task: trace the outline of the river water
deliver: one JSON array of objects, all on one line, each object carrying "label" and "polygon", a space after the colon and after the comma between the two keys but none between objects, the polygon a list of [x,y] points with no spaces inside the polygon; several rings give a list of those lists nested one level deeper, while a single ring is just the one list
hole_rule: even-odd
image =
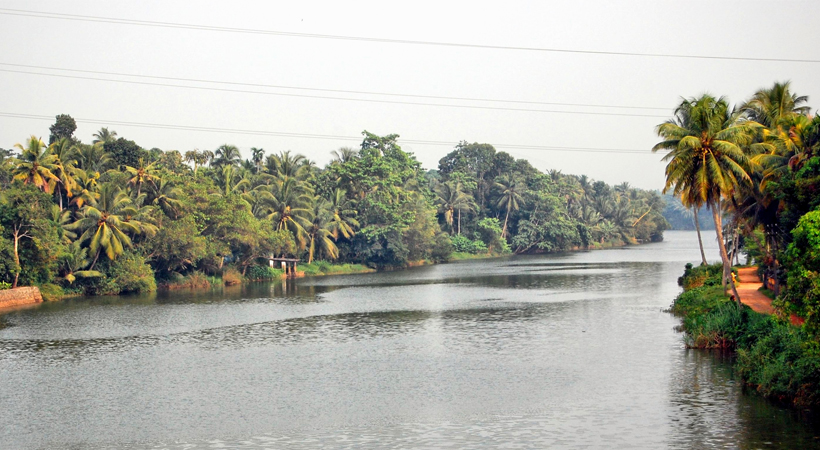
[{"label": "river water", "polygon": [[[279,284],[259,284],[206,292],[173,292],[148,296],[83,298],[10,313],[0,318],[7,326],[0,330],[0,448],[144,449],[277,448],[712,448],[820,448],[820,426],[808,413],[783,409],[742,390],[725,355],[685,349],[675,327],[680,321],[664,311],[679,291],[676,281],[685,263],[700,260],[694,232],[667,232],[663,243],[588,252],[460,262],[385,273],[302,279]],[[716,249],[710,249],[709,260],[718,260]]]}]

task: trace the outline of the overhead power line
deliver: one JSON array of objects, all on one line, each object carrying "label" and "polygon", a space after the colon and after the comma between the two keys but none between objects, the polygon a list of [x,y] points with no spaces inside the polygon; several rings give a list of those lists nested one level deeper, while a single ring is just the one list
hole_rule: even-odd
[{"label": "overhead power line", "polygon": [[558,106],[616,108],[620,109],[669,110],[669,107],[658,107],[615,105],[580,103],[552,102],[481,98],[444,96],[379,92],[375,91],[364,91],[318,88],[256,83],[237,82],[216,80],[163,76],[115,72],[74,69],[34,65],[4,63],[0,61],[0,66],[59,71],[100,75],[115,76],[202,83],[225,85],[298,90],[320,92],[326,92],[350,94],[388,96],[410,98],[419,98],[437,100],[448,100],[503,103]]},{"label": "overhead power line", "polygon": [[820,63],[818,59],[765,58],[757,57],[692,55],[661,53],[622,52],[594,50],[584,50],[538,47],[493,45],[432,41],[353,36],[290,32],[233,27],[228,27],[117,18],[24,10],[18,9],[0,8],[0,14],[41,18],[106,23],[153,27],[250,34],[333,40],[396,44],[501,50],[596,55],[689,59],[771,62],[811,63]]},{"label": "overhead power line", "polygon": [[[313,139],[358,141],[362,140],[362,136],[353,136],[331,135],[304,133],[295,133],[275,131],[225,128],[188,126],[184,125],[164,124],[82,118],[75,118],[76,121],[104,125],[118,125],[154,129],[165,129],[217,133],[221,133]],[[640,154],[656,156],[648,150],[632,149],[614,149],[604,148],[548,146],[511,144],[493,144],[495,148],[505,149],[552,151],[583,152],[588,153],[625,154]],[[0,112],[0,117],[36,120],[54,120],[54,116]],[[446,146],[454,147],[455,143],[447,141],[400,139],[401,142],[409,144]]]},{"label": "overhead power line", "polygon": [[184,85],[132,80],[125,80],[74,75],[46,73],[9,69],[0,69],[0,72],[14,73],[30,75],[74,79],[111,82],[118,83],[179,88],[210,91],[241,93],[262,95],[337,100],[371,103],[392,104],[454,108],[507,111],[585,115],[604,116],[666,118],[669,115],[608,112],[551,110],[490,106],[414,102],[408,101],[371,99],[340,97],[261,91],[199,86]]}]

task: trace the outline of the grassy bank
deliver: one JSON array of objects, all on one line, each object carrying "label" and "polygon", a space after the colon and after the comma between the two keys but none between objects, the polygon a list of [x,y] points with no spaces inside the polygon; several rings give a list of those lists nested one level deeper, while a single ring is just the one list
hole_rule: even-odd
[{"label": "grassy bank", "polygon": [[720,282],[721,265],[695,267],[688,265],[678,283],[685,289],[676,299],[670,311],[684,319],[680,328],[686,335],[685,339],[688,347],[708,349],[728,349],[736,352],[736,367],[744,383],[766,397],[792,406],[816,408],[820,406],[820,347],[816,338],[812,336],[802,327],[795,327],[786,319],[775,316],[756,313],[746,306],[740,307],[724,294]]}]

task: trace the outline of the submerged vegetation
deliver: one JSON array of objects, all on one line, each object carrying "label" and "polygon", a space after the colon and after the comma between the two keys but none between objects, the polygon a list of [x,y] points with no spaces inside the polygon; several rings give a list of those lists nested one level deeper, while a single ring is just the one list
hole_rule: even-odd
[{"label": "submerged vegetation", "polygon": [[243,159],[237,147],[225,143],[212,151],[147,150],[104,127],[90,144],[73,137],[77,125],[69,115],[58,115],[47,144],[35,135],[16,145],[14,150],[0,150],[0,283],[49,286],[50,291],[104,294],[151,291],[159,285],[168,289],[281,278],[282,270],[269,268],[269,257],[296,257],[308,263],[298,269],[308,275],[346,273],[405,267],[422,263],[510,253],[545,252],[659,241],[667,224],[662,215],[665,204],[658,193],[635,189],[624,183],[615,187],[581,176],[539,172],[529,162],[495,150],[491,145],[462,142],[440,161],[438,170],[423,171],[420,163],[397,145],[398,135],[379,136],[366,132],[359,148],[341,148],[333,152],[334,159],[322,169],[306,157],[286,151],[271,154],[253,147],[249,159]]},{"label": "submerged vegetation", "polygon": [[[737,350],[737,366],[744,381],[766,396],[800,406],[820,406],[820,263],[820,135],[820,118],[809,114],[806,97],[793,94],[788,83],[777,83],[771,88],[760,90],[744,103],[732,108],[726,99],[707,95],[682,101],[673,118],[657,127],[656,132],[664,139],[653,150],[666,150],[667,191],[671,191],[695,215],[704,205],[712,215],[722,263],[714,266],[688,267],[680,282],[685,291],[675,300],[672,311],[683,316],[682,328],[686,333],[687,345],[697,348],[726,348]],[[733,264],[739,264],[741,251],[757,265],[768,297],[774,297],[775,315],[757,314],[742,303],[731,274]]]}]

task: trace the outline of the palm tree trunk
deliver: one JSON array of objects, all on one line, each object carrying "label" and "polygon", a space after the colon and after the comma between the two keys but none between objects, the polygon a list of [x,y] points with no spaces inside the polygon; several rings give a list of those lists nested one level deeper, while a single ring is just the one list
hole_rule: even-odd
[{"label": "palm tree trunk", "polygon": [[93,270],[94,267],[97,261],[102,249],[102,247],[100,247],[96,253],[95,257],[89,269],[87,270]]},{"label": "palm tree trunk", "polygon": [[[711,209],[716,229],[717,238],[719,245],[720,253],[723,266],[722,286],[725,294],[727,291],[727,283],[731,278],[731,262],[729,259],[724,239],[722,227],[722,221],[720,213],[719,199],[717,202],[711,201],[709,203],[709,208]],[[741,300],[733,281],[731,284],[732,291],[739,308],[741,304]]]},{"label": "palm tree trunk", "polygon": [[508,206],[502,231],[501,239],[506,237],[507,225],[510,212],[510,205],[508,202]]},{"label": "palm tree trunk", "polygon": [[694,222],[697,234],[699,246],[700,251],[702,259],[702,265],[708,265],[705,255],[700,228],[698,214],[698,207],[693,205]]},{"label": "palm tree trunk", "polygon": [[457,234],[460,235],[461,227],[461,211],[459,208],[458,213],[458,227]]}]

